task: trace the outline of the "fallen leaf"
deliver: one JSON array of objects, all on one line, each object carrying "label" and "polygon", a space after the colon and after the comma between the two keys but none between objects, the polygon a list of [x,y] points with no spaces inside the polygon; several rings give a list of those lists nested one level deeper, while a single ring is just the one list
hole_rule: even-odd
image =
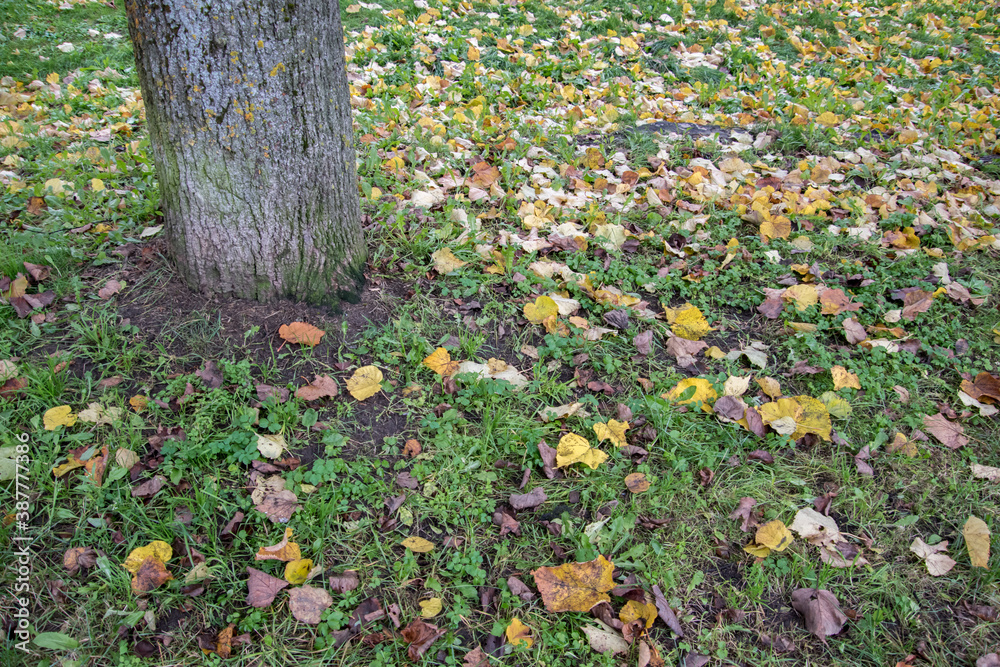
[{"label": "fallen leaf", "polygon": [[131,585],[132,591],[138,595],[154,590],[164,583],[174,578],[167,570],[164,562],[158,558],[154,557],[147,557],[139,566],[132,579]]},{"label": "fallen leaf", "polygon": [[753,514],[753,508],[756,504],[756,500],[750,496],[741,498],[737,507],[729,516],[730,519],[738,520],[742,521],[740,529],[744,532],[747,532],[757,524]]},{"label": "fallen leaf", "polygon": [[249,576],[247,583],[248,591],[246,602],[249,606],[260,608],[269,606],[273,601],[277,593],[289,585],[285,580],[267,574],[254,568],[248,567],[246,569]]},{"label": "fallen leaf", "polygon": [[443,275],[448,274],[466,265],[466,262],[456,257],[450,248],[444,247],[432,253],[431,258],[434,263],[437,272]]},{"label": "fallen leaf", "polygon": [[161,475],[155,475],[153,478],[146,481],[133,488],[131,492],[131,497],[142,498],[149,498],[156,494],[163,486],[167,482],[166,478]]},{"label": "fallen leaf", "polygon": [[171,545],[163,541],[156,540],[151,542],[144,546],[133,549],[125,560],[122,565],[126,570],[133,574],[137,573],[142,563],[148,558],[154,558],[159,560],[164,563],[168,562],[172,557],[172,549]]},{"label": "fallen leaf", "polygon": [[838,634],[849,619],[841,610],[837,598],[827,590],[808,588],[801,588],[792,592],[792,606],[804,618],[807,630],[825,642],[825,637]]},{"label": "fallen leaf", "polygon": [[843,327],[845,331],[845,336],[849,343],[856,344],[867,339],[868,336],[864,326],[859,323],[857,319],[853,318],[848,318],[843,321]]},{"label": "fallen leaf", "polygon": [[402,630],[401,634],[405,642],[409,645],[407,653],[410,661],[418,661],[436,640],[445,634],[447,630],[440,630],[434,625],[425,623],[419,619],[415,619]]},{"label": "fallen leaf", "polygon": [[508,640],[512,645],[516,646],[522,644],[528,647],[532,646],[534,642],[531,632],[531,628],[522,623],[516,616],[508,626],[505,633]]},{"label": "fallen leaf", "polygon": [[613,564],[602,555],[592,561],[567,563],[558,567],[541,567],[532,572],[536,587],[541,595],[546,609],[550,612],[572,611],[587,612],[595,605],[603,601],[611,601],[607,594],[615,585],[612,579]]},{"label": "fallen leaf", "polygon": [[75,424],[77,420],[77,416],[69,405],[63,405],[48,409],[43,416],[43,422],[45,430],[53,431],[59,426],[69,427]]},{"label": "fallen leaf", "polygon": [[713,329],[701,311],[696,307],[689,303],[677,309],[665,308],[664,315],[674,334],[682,338],[693,341],[698,341]]},{"label": "fallen leaf", "polygon": [[423,360],[423,364],[439,375],[444,376],[450,376],[455,374],[458,370],[459,366],[459,362],[451,360],[451,356],[447,349],[439,347],[430,355]]},{"label": "fallen leaf", "polygon": [[634,494],[638,494],[643,493],[650,488],[650,484],[646,477],[643,473],[632,473],[625,477],[625,484],[629,491]]},{"label": "fallen leaf", "polygon": [[443,606],[441,598],[434,597],[429,599],[419,601],[419,605],[421,609],[421,616],[424,618],[432,618],[442,612]]},{"label": "fallen leaf", "polygon": [[837,543],[845,541],[834,518],[822,514],[811,508],[804,508],[799,510],[789,528],[797,533],[799,537],[814,545],[833,549]]},{"label": "fallen leaf", "polygon": [[550,297],[542,295],[536,298],[534,302],[525,304],[523,308],[523,313],[526,319],[533,324],[543,324],[547,319],[557,317],[559,311],[558,306],[554,300]]},{"label": "fallen leaf", "polygon": [[764,546],[773,551],[783,551],[792,543],[793,538],[790,532],[784,523],[779,520],[772,520],[758,528],[755,536],[755,540],[758,545]]},{"label": "fallen leaf", "polygon": [[[335,379],[325,374],[323,375],[315,375],[312,383],[300,387],[295,391],[295,396],[306,401],[312,401],[327,397],[332,397],[337,396],[339,392],[339,388]],[[258,387],[258,392],[260,391],[260,387]]]},{"label": "fallen leaf", "polygon": [[996,482],[1000,481],[1000,468],[975,464],[971,464],[972,477],[979,479],[986,479],[990,481]]},{"label": "fallen leaf", "polygon": [[647,356],[652,353],[653,349],[652,345],[653,335],[653,330],[648,330],[636,335],[633,339],[633,344],[640,355]]},{"label": "fallen leaf", "polygon": [[402,541],[401,545],[413,552],[418,553],[428,553],[436,547],[432,542],[418,536],[410,536]]},{"label": "fallen leaf", "polygon": [[685,636],[680,625],[678,618],[670,606],[658,585],[654,584],[652,588],[654,596],[654,602],[657,608],[659,617],[668,627],[674,634],[681,638]]},{"label": "fallen leaf", "polygon": [[836,365],[831,368],[831,373],[834,383],[834,390],[836,391],[846,387],[860,390],[861,388],[859,377],[856,374],[849,372],[846,368]]},{"label": "fallen leaf", "polygon": [[290,519],[293,512],[299,509],[296,494],[288,490],[283,490],[275,492],[269,492],[265,493],[261,501],[255,505],[256,509],[267,515],[274,523],[287,523]]},{"label": "fallen leaf", "polygon": [[370,365],[359,368],[355,371],[351,378],[346,381],[347,389],[356,400],[363,401],[381,391],[381,383],[383,379],[383,374],[377,367]]},{"label": "fallen leaf", "polygon": [[330,588],[336,593],[341,594],[345,594],[358,588],[360,584],[358,573],[352,570],[347,570],[341,574],[329,577]]},{"label": "fallen leaf", "polygon": [[479,645],[474,649],[465,655],[462,665],[464,667],[489,667],[489,659],[487,655]]},{"label": "fallen leaf", "polygon": [[925,415],[923,419],[924,428],[942,444],[953,450],[960,448],[968,443],[968,439],[964,434],[964,430],[961,424],[949,421],[943,414],[939,413],[933,416]]},{"label": "fallen leaf", "polygon": [[101,299],[106,300],[120,292],[123,287],[122,283],[116,280],[108,280],[104,286],[98,291],[98,295]]},{"label": "fallen leaf", "polygon": [[255,555],[255,560],[277,560],[285,562],[295,561],[301,559],[300,549],[298,544],[290,541],[293,534],[292,528],[286,528],[284,532],[283,539],[278,543],[274,545],[261,547]]},{"label": "fallen leaf", "polygon": [[599,441],[610,440],[613,445],[617,447],[622,447],[628,444],[625,433],[629,426],[628,422],[611,419],[606,423],[598,422],[593,425],[593,429]]},{"label": "fallen leaf", "polygon": [[303,584],[307,579],[309,574],[313,567],[313,561],[310,559],[297,559],[286,563],[284,574],[284,579],[293,585]]},{"label": "fallen leaf", "polygon": [[970,516],[964,526],[962,532],[970,558],[971,563],[973,567],[987,568],[990,554],[990,530],[984,521],[974,516]]},{"label": "fallen leaf", "polygon": [[257,450],[265,457],[271,459],[277,459],[287,448],[287,444],[284,439],[283,434],[257,434]]},{"label": "fallen leaf", "polygon": [[574,433],[568,433],[561,438],[557,447],[556,464],[558,468],[566,467],[578,462],[588,466],[592,469],[596,469],[599,465],[607,459],[607,454],[596,448],[592,448],[586,439]]},{"label": "fallen leaf", "polygon": [[304,585],[303,586],[291,589],[289,595],[289,608],[294,618],[303,623],[317,626],[320,622],[322,613],[333,604],[333,599],[324,589]]},{"label": "fallen leaf", "polygon": [[[702,411],[709,413],[713,412],[712,403],[717,399],[717,394],[709,380],[695,377],[682,380],[666,394],[661,397],[665,399],[683,405],[693,403],[700,403]],[[692,389],[691,394],[688,398],[682,398]]]},{"label": "fallen leaf", "polygon": [[629,651],[630,646],[626,640],[618,633],[608,626],[603,624],[583,626],[581,629],[587,636],[589,644],[592,650],[599,653],[609,653],[614,654],[625,653]]},{"label": "fallen leaf", "polygon": [[910,551],[915,554],[924,561],[930,575],[933,576],[942,576],[947,573],[955,566],[956,562],[944,553],[947,549],[949,542],[943,541],[933,545],[926,544],[920,537],[916,537],[910,545]]},{"label": "fallen leaf", "polygon": [[542,487],[537,487],[530,492],[525,494],[512,494],[509,501],[512,508],[519,511],[527,509],[533,509],[544,503],[547,499],[547,495]]}]

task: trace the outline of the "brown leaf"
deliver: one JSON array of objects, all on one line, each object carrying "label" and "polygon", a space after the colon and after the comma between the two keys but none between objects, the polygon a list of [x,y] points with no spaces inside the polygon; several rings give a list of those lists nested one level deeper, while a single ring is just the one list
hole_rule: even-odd
[{"label": "brown leaf", "polygon": [[274,397],[276,403],[283,403],[287,401],[289,397],[289,389],[282,387],[277,387],[260,383],[255,386],[258,398],[262,402],[266,401],[269,397]]},{"label": "brown leaf", "polygon": [[670,606],[658,585],[654,584],[652,588],[655,603],[659,617],[677,637],[683,638],[684,634],[680,625],[678,618]]},{"label": "brown leaf", "polygon": [[145,498],[153,497],[163,486],[167,482],[166,478],[160,475],[156,475],[151,479],[133,488],[131,493],[132,497]]},{"label": "brown leaf", "polygon": [[648,330],[637,335],[633,339],[633,343],[640,355],[647,356],[652,353],[652,348],[653,330]]},{"label": "brown leaf", "polygon": [[417,490],[419,487],[419,482],[407,471],[402,471],[395,477],[396,484],[403,488],[413,490]]},{"label": "brown leaf", "polygon": [[289,325],[282,325],[279,329],[279,336],[286,341],[293,343],[298,343],[309,346],[313,346],[318,345],[325,332],[310,324],[303,322],[294,322]]},{"label": "brown leaf", "polygon": [[825,641],[825,637],[838,634],[848,620],[846,615],[841,611],[838,601],[834,595],[825,589],[802,588],[792,592],[792,606],[804,618],[807,629],[816,636]]},{"label": "brown leaf", "polygon": [[611,600],[607,594],[614,586],[612,578],[613,564],[602,555],[595,560],[581,563],[568,563],[558,567],[542,567],[532,572],[536,587],[542,596],[546,609],[551,612],[568,611],[588,612],[598,602]]},{"label": "brown leaf", "polygon": [[236,624],[231,624],[227,627],[220,631],[217,637],[215,649],[215,653],[224,659],[229,658],[231,653],[231,647],[235,625]]},{"label": "brown leaf", "polygon": [[857,319],[853,318],[848,318],[843,321],[843,325],[848,342],[852,344],[856,344],[864,340],[868,337],[864,326],[859,323]]},{"label": "brown leaf", "polygon": [[629,491],[634,494],[639,494],[647,491],[650,487],[650,483],[643,473],[632,473],[625,477],[625,484]]},{"label": "brown leaf", "polygon": [[949,421],[943,414],[939,413],[933,416],[925,415],[923,418],[923,423],[926,430],[942,444],[953,450],[960,448],[968,443],[968,439],[964,434],[964,430],[961,424]]},{"label": "brown leaf", "polygon": [[220,537],[225,538],[230,538],[234,536],[234,531],[238,525],[244,518],[244,513],[238,511],[229,522],[225,525],[220,533]]},{"label": "brown leaf", "polygon": [[420,660],[424,654],[436,640],[445,634],[447,630],[440,630],[434,625],[426,623],[420,619],[416,619],[400,631],[405,642],[409,645],[407,653],[408,657],[414,662]]},{"label": "brown leaf", "polygon": [[533,509],[544,503],[547,499],[547,495],[542,487],[538,487],[526,494],[513,494],[510,498],[510,504],[513,509],[518,510]]},{"label": "brown leaf", "polygon": [[867,476],[874,476],[874,469],[867,462],[871,457],[869,445],[865,445],[854,457],[854,461],[859,474]]},{"label": "brown leaf", "polygon": [[991,403],[1000,402],[1000,379],[987,372],[981,372],[976,376],[975,381],[963,380],[961,384],[961,390],[973,398],[984,403]]},{"label": "brown leaf", "polygon": [[740,528],[742,532],[747,532],[756,526],[757,522],[754,516],[753,508],[757,501],[751,497],[742,497],[737,507],[729,516],[730,519],[741,519],[742,523]]},{"label": "brown leaf", "polygon": [[757,460],[767,464],[771,464],[775,462],[772,454],[764,450],[755,450],[748,455],[748,460]]},{"label": "brown leaf", "polygon": [[313,401],[322,398],[338,396],[339,391],[339,387],[336,380],[327,375],[315,375],[312,384],[305,385],[296,390],[295,396],[306,401]]},{"label": "brown leaf", "polygon": [[422,450],[421,444],[415,439],[409,439],[405,441],[402,453],[406,458],[413,458],[420,454]]},{"label": "brown leaf", "polygon": [[98,291],[98,295],[101,299],[106,300],[119,293],[123,286],[118,280],[108,280],[105,285]]},{"label": "brown leaf", "polygon": [[901,313],[902,318],[908,321],[913,321],[918,313],[926,312],[931,306],[933,301],[933,293],[917,289],[906,293],[903,299],[904,306]]},{"label": "brown leaf", "polygon": [[463,667],[489,667],[489,662],[487,654],[483,651],[481,647],[477,645],[477,647],[468,653],[467,653],[463,663]]},{"label": "brown leaf", "polygon": [[138,595],[154,590],[167,581],[174,578],[167,570],[164,562],[158,558],[150,556],[144,559],[133,577],[131,585],[132,591]]},{"label": "brown leaf", "polygon": [[221,387],[223,380],[223,375],[221,370],[215,361],[207,361],[204,367],[194,374],[199,377],[208,388],[213,389]]},{"label": "brown leaf", "polygon": [[277,593],[289,585],[287,581],[267,574],[254,568],[248,567],[246,569],[249,576],[247,583],[248,591],[246,602],[249,606],[260,608],[269,606],[273,601]]},{"label": "brown leaf", "polygon": [[266,493],[261,501],[255,507],[270,518],[274,523],[286,523],[290,520],[292,513],[298,509],[297,496],[292,492],[288,490],[283,490],[275,493]]},{"label": "brown leaf", "polygon": [[743,419],[747,409],[745,402],[740,397],[726,395],[719,398],[713,405],[713,409],[716,415],[735,421]]},{"label": "brown leaf", "polygon": [[697,361],[695,355],[702,350],[708,348],[708,344],[703,341],[693,341],[677,336],[671,335],[668,339],[666,346],[667,351],[675,357],[678,365],[682,368],[690,368],[696,365]]},{"label": "brown leaf", "polygon": [[92,567],[96,564],[97,553],[93,548],[89,547],[74,547],[69,549],[64,553],[63,562],[64,567],[70,575],[75,575],[82,569],[88,569]]},{"label": "brown leaf", "polygon": [[332,576],[329,579],[330,584],[333,591],[340,594],[344,594],[355,590],[360,584],[359,578],[357,572],[352,570],[347,570],[341,574]]},{"label": "brown leaf", "polygon": [[[341,646],[353,637],[360,633],[363,627],[386,617],[386,613],[376,598],[368,598],[355,609],[346,627],[341,630],[332,633],[335,648]],[[390,620],[392,620],[395,627],[399,628],[398,615],[399,611],[397,605],[391,605],[388,609]]]},{"label": "brown leaf", "polygon": [[776,319],[783,311],[785,303],[780,297],[769,297],[757,307],[757,311],[769,319]]},{"label": "brown leaf", "polygon": [[547,445],[546,441],[540,440],[537,446],[541,458],[543,462],[543,472],[548,479],[557,479],[563,476],[563,472],[557,469],[557,450]]},{"label": "brown leaf", "polygon": [[533,591],[523,582],[517,576],[509,576],[506,582],[508,587],[512,594],[517,595],[523,602],[529,602],[534,599],[535,595]]},{"label": "brown leaf", "polygon": [[693,652],[690,652],[685,656],[684,667],[703,667],[710,662],[711,658],[708,656]]},{"label": "brown leaf", "polygon": [[333,599],[324,589],[303,585],[303,586],[291,589],[289,596],[289,608],[294,618],[303,623],[314,625],[319,624],[323,612],[332,605]]}]

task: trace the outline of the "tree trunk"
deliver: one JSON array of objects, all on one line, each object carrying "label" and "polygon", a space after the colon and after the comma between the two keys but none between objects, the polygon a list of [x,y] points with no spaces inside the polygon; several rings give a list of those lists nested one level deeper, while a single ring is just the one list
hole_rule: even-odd
[{"label": "tree trunk", "polygon": [[195,289],[264,301],[287,298],[333,307],[342,299],[355,300],[362,284],[366,250],[361,229],[351,112],[338,0],[127,0],[127,12],[160,189],[161,205],[170,252],[182,277]]}]

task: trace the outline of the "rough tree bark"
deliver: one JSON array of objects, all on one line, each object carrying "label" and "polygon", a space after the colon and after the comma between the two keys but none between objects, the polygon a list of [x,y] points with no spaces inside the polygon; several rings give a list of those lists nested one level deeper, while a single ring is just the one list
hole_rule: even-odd
[{"label": "rough tree bark", "polygon": [[129,25],[146,112],[170,252],[181,275],[194,289],[265,301],[286,297],[328,307],[355,298],[362,284],[366,250],[361,229],[350,107],[339,2],[332,0],[127,0]]}]

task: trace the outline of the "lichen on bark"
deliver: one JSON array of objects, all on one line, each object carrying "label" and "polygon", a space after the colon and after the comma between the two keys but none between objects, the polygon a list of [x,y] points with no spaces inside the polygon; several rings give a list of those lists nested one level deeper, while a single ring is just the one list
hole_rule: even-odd
[{"label": "lichen on bark", "polygon": [[294,3],[277,0],[128,0],[126,7],[156,166],[169,249],[180,274],[195,289],[264,301],[288,298],[329,306],[355,298],[362,284],[366,250],[362,233],[353,144],[341,138],[353,136],[338,2],[304,0]]}]

